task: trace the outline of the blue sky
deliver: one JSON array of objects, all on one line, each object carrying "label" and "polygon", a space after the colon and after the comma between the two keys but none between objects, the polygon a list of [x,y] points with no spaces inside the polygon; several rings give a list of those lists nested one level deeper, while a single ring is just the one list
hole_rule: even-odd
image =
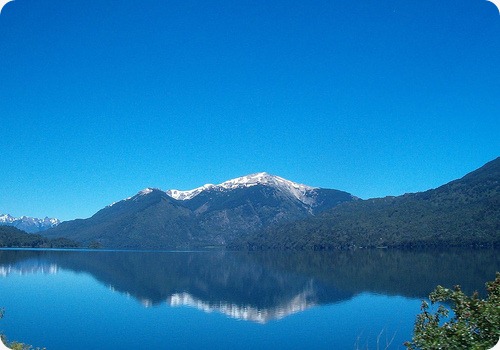
[{"label": "blue sky", "polygon": [[429,189],[464,175],[500,155],[500,14],[493,4],[484,0],[401,0],[317,1],[313,0],[119,1],[16,0],[7,4],[0,15],[0,120],[1,130],[0,213],[69,219],[88,217],[104,206],[131,195],[146,187],[185,190],[263,170],[303,184],[345,190],[363,198],[396,195]]}]

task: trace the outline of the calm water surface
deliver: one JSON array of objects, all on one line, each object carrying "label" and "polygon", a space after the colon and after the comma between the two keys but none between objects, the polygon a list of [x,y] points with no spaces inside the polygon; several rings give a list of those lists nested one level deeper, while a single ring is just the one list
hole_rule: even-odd
[{"label": "calm water surface", "polygon": [[52,350],[63,349],[269,349],[375,349],[380,348],[403,349],[403,342],[410,339],[415,318],[421,302],[437,284],[450,287],[459,283],[466,292],[484,291],[484,282],[495,279],[495,271],[500,271],[499,250],[476,250],[454,249],[443,251],[358,250],[353,252],[299,253],[159,252],[0,250],[0,307],[5,308],[5,316],[0,322],[0,331],[12,339]]}]

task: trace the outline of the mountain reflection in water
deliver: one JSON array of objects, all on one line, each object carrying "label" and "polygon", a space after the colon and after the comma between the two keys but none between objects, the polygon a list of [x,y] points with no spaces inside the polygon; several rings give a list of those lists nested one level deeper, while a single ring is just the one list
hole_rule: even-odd
[{"label": "mountain reflection in water", "polygon": [[361,250],[342,252],[315,253],[311,252],[292,253],[190,252],[87,251],[0,250],[0,277],[15,273],[56,273],[60,269],[88,273],[112,290],[130,295],[147,307],[165,303],[171,306],[190,306],[206,312],[217,311],[234,318],[263,323],[305,310],[315,305],[329,304],[347,300],[362,292],[418,298],[425,298],[438,285],[450,287],[459,283],[467,293],[477,290],[484,293],[484,282],[493,279],[496,271],[500,270],[500,260],[498,250],[486,249],[482,250],[451,249],[410,251],[390,250]]}]

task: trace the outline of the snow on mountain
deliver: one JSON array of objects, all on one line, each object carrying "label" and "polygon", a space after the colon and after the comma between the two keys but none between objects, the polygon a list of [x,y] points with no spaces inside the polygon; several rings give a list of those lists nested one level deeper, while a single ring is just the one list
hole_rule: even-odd
[{"label": "snow on mountain", "polygon": [[171,197],[178,200],[188,200],[207,190],[217,190],[215,191],[231,190],[239,188],[251,187],[257,185],[264,185],[276,188],[288,193],[302,202],[308,204],[311,200],[307,193],[309,193],[317,188],[301,184],[299,184],[285,179],[281,177],[269,174],[265,172],[261,172],[244,176],[229,180],[217,185],[209,184],[191,190],[183,191],[173,189],[166,192]]},{"label": "snow on mountain", "polygon": [[146,195],[152,192],[153,192],[154,189],[152,188],[146,188],[142,190],[137,194],[140,195]]},{"label": "snow on mountain", "polygon": [[14,226],[15,227],[30,233],[40,232],[56,226],[60,224],[60,219],[46,217],[42,219],[24,216],[18,218],[14,217],[9,214],[2,214],[0,217],[0,225]]},{"label": "snow on mountain", "polygon": [[166,191],[167,194],[171,197],[177,200],[187,200],[191,199],[196,196],[202,192],[207,190],[216,188],[218,186],[211,184],[206,184],[202,186],[191,190],[183,191],[178,190],[174,189]]},{"label": "snow on mountain", "polygon": [[0,223],[7,224],[5,223],[9,224],[15,221],[17,219],[8,214],[3,214],[1,215],[0,216]]}]

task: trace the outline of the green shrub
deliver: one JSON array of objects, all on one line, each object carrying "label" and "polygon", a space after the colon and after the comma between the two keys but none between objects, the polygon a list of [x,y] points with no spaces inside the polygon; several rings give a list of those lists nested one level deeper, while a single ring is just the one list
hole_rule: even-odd
[{"label": "green shrub", "polygon": [[450,310],[441,304],[435,313],[429,312],[429,303],[422,301],[422,313],[418,315],[415,324],[413,340],[404,344],[410,350],[422,349],[426,350],[449,349],[485,350],[490,349],[499,341],[500,335],[500,272],[497,272],[495,281],[486,283],[488,295],[487,299],[479,299],[477,291],[470,297],[464,294],[458,285],[452,290],[439,286],[428,296],[432,304],[437,303],[448,303],[452,305],[453,314],[450,318]]}]

